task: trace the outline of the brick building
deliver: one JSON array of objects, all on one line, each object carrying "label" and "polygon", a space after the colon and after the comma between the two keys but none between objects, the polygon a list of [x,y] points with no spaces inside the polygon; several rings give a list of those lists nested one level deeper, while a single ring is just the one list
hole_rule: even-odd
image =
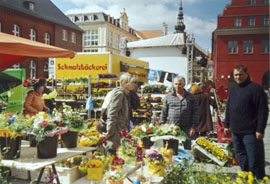
[{"label": "brick building", "polygon": [[[78,52],[82,52],[82,35],[83,31],[71,21],[49,0],[0,0],[0,31],[6,33],[44,43],[67,49],[72,50]],[[26,68],[26,77],[44,78],[48,77],[48,58],[31,58],[30,60],[17,64],[12,67],[19,68]]]},{"label": "brick building", "polygon": [[215,72],[214,76],[216,87],[223,86],[226,88],[233,84],[232,70],[235,65],[242,64],[247,66],[251,79],[257,83],[262,84],[262,80],[263,78],[269,70],[269,30],[269,0],[232,0],[230,4],[225,7],[223,14],[218,16],[217,28],[213,33],[212,44],[213,58],[215,65]]}]

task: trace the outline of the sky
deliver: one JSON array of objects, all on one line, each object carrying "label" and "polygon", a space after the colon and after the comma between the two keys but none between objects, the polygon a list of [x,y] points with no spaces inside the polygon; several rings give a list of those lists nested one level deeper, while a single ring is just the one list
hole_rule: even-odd
[{"label": "sky", "polygon": [[[168,26],[168,34],[173,34],[174,32],[180,5],[180,0],[51,0],[64,14],[79,13],[85,13],[104,12],[117,19],[120,15],[124,7],[129,19],[129,26],[136,30],[162,30],[162,23],[165,22]],[[230,4],[232,0],[182,0],[184,16],[184,23],[186,26],[185,30],[187,34],[193,34],[195,38],[195,42],[204,49],[211,51],[211,42],[212,32],[216,29],[217,23],[217,18],[219,14],[222,14],[226,4]]]}]

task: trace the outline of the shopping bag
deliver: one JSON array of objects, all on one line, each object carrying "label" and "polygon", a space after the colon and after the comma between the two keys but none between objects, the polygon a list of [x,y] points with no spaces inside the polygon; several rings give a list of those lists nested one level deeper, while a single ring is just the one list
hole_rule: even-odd
[{"label": "shopping bag", "polygon": [[221,120],[219,116],[217,116],[216,121],[217,130],[217,134],[218,142],[221,143],[228,143],[232,142],[232,136],[230,132],[228,135],[225,135],[224,130],[224,124]]}]

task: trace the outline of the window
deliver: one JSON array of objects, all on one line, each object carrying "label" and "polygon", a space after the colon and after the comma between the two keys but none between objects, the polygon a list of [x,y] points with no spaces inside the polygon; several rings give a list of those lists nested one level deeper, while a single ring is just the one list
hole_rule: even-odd
[{"label": "window", "polygon": [[255,26],[255,17],[253,16],[248,16],[248,26]]},{"label": "window", "polygon": [[251,5],[255,5],[255,0],[248,0],[248,4]]},{"label": "window", "polygon": [[68,40],[67,37],[67,30],[64,30],[63,28],[62,33],[62,40],[67,41]]},{"label": "window", "polygon": [[47,60],[44,64],[44,72],[48,72],[48,62]]},{"label": "window", "polygon": [[231,54],[237,54],[238,52],[238,42],[236,41],[229,41],[228,44],[228,53]]},{"label": "window", "polygon": [[77,33],[73,32],[72,31],[71,36],[72,43],[76,43],[76,34]]},{"label": "window", "polygon": [[44,43],[49,45],[50,43],[50,34],[46,32],[44,36]]},{"label": "window", "polygon": [[115,34],[114,44],[114,48],[119,49],[120,49],[119,44],[119,39],[120,41],[119,36],[118,34]]},{"label": "window", "polygon": [[243,43],[243,53],[248,54],[254,53],[253,52],[253,41],[251,40],[244,40]]},{"label": "window", "polygon": [[269,0],[262,0],[262,4],[267,5],[269,4]]},{"label": "window", "polygon": [[87,30],[87,32],[86,30],[84,34],[83,32],[83,45],[86,46],[94,46],[96,45],[97,47],[98,43],[98,30]]},{"label": "window", "polygon": [[20,36],[20,27],[16,24],[14,24],[13,28],[13,32],[12,30],[14,36]]},{"label": "window", "polygon": [[241,27],[241,17],[235,17],[234,20],[234,26],[237,27]]},{"label": "window", "polygon": [[29,77],[32,78],[36,78],[36,64],[34,60],[32,60],[31,59],[29,68],[30,70],[29,69],[30,73]]},{"label": "window", "polygon": [[270,53],[269,44],[269,40],[262,40],[262,53]]},{"label": "window", "polygon": [[30,31],[29,37],[31,39],[29,40],[36,41],[36,33],[35,29],[31,28]]},{"label": "window", "polygon": [[108,34],[108,39],[107,43],[108,47],[112,47],[112,39],[113,33],[109,31]]},{"label": "window", "polygon": [[262,25],[264,26],[268,26],[269,24],[269,15],[263,15],[262,18]]}]

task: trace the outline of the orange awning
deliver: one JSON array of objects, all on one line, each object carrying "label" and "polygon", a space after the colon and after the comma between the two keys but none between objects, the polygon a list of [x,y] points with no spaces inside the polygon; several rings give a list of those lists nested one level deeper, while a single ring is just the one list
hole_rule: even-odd
[{"label": "orange awning", "polygon": [[74,57],[75,53],[73,51],[53,46],[38,42],[29,40],[24,38],[18,37],[9,34],[1,33],[0,31],[0,71],[4,70],[17,63],[25,60],[31,57],[42,58],[63,58],[68,57],[70,58]]}]

